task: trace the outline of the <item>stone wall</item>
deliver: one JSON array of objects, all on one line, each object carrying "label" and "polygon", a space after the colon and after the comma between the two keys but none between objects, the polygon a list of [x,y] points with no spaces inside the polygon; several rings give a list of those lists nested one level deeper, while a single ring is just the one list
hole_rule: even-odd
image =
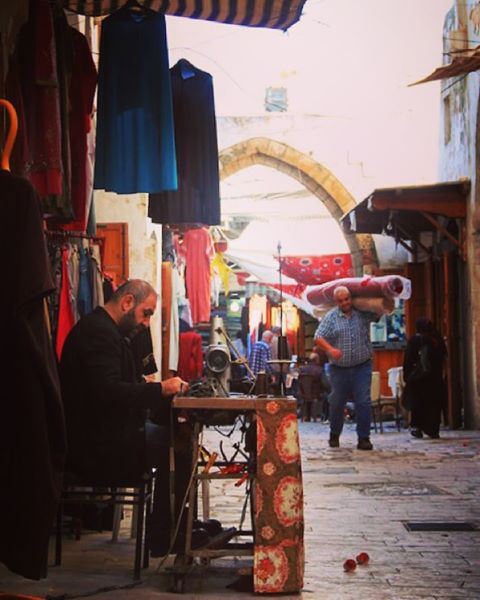
[{"label": "stone wall", "polygon": [[[447,181],[466,177],[470,179],[472,184],[470,196],[467,200],[466,240],[467,250],[467,297],[464,309],[465,324],[470,324],[464,328],[467,364],[467,368],[465,420],[466,426],[480,429],[480,220],[480,180],[479,176],[480,162],[479,99],[480,77],[477,71],[466,76],[442,80],[441,103],[440,151],[439,179]],[[480,33],[479,24],[476,14],[480,15],[480,2],[468,7],[467,11],[463,2],[459,1],[452,8],[446,16],[444,29],[445,51],[460,50],[480,44]],[[450,60],[447,55],[445,63]]]}]

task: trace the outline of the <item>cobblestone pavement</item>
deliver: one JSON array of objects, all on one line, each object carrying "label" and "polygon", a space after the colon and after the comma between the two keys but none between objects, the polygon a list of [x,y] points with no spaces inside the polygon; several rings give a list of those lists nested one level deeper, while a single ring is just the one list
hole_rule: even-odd
[{"label": "cobblestone pavement", "polygon": [[[356,436],[352,425],[346,425],[339,450],[327,447],[328,426],[320,423],[302,423],[300,427],[305,499],[306,578],[302,594],[290,598],[319,599],[405,600],[424,599],[480,599],[480,432],[442,431],[440,440],[414,439],[406,432],[387,428],[385,434],[373,434],[374,452],[356,451]],[[110,534],[87,534],[80,541],[66,540],[62,567],[51,568],[47,580],[33,582],[13,576],[0,566],[0,591],[35,594],[41,597],[72,598],[100,588],[129,584],[133,562],[133,543],[128,538],[128,523],[125,519],[119,543],[111,544]],[[185,599],[250,598],[254,595],[227,590],[225,586],[234,579],[239,568],[249,563],[224,559],[213,563],[207,573],[197,566],[189,579]],[[156,573],[159,559],[155,559],[139,587],[95,593],[89,597],[107,600],[172,598],[179,597],[168,592],[172,577]],[[237,525],[243,501],[243,491],[228,481],[211,488],[212,515],[221,519],[224,525]],[[471,523],[479,529],[468,532],[462,531],[411,532],[405,528],[405,522]],[[348,574],[343,571],[343,560],[354,557],[363,550],[370,555],[370,563]],[[204,441],[212,451],[218,446],[218,434],[208,430]]]}]

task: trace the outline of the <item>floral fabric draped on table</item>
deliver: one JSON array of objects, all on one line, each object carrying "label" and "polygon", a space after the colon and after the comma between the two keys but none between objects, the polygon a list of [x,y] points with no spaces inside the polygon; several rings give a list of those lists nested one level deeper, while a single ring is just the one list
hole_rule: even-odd
[{"label": "floral fabric draped on table", "polygon": [[289,593],[301,591],[303,586],[304,564],[304,541],[303,492],[300,451],[296,410],[296,401],[288,399],[258,399],[258,406],[256,410],[257,426],[257,473],[255,507],[256,517],[256,524],[254,558],[254,592],[259,593]]}]

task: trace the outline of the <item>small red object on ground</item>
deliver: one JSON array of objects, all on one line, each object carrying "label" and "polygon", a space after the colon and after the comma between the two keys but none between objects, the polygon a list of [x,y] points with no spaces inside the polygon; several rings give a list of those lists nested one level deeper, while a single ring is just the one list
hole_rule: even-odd
[{"label": "small red object on ground", "polygon": [[362,565],[368,564],[370,558],[367,552],[362,552],[361,553],[357,555],[356,560],[357,564]]},{"label": "small red object on ground", "polygon": [[344,562],[343,567],[346,572],[350,572],[355,570],[356,568],[356,564],[355,560],[351,559],[348,559]]}]

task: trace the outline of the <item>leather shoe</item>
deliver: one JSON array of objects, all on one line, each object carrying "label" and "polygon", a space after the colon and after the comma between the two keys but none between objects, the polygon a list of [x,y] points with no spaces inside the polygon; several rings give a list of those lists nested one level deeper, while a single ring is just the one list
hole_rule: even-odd
[{"label": "leather shoe", "polygon": [[362,450],[372,450],[373,446],[369,438],[365,438],[359,438],[357,446],[357,449]]},{"label": "leather shoe", "polygon": [[331,433],[330,435],[329,442],[329,446],[332,448],[337,448],[340,446],[339,441],[339,436],[340,435]]},{"label": "leather shoe", "polygon": [[212,537],[223,531],[222,525],[220,521],[216,519],[209,519],[206,521],[202,521],[196,518],[193,522],[193,530],[202,529],[206,530],[209,535]]},{"label": "leather shoe", "polygon": [[237,527],[229,527],[231,528],[222,529],[222,531],[218,533],[214,536],[210,538],[208,542],[204,546],[205,548],[210,549],[217,549],[223,547],[230,539],[236,535],[237,531]]},{"label": "leather shoe", "polygon": [[418,429],[412,429],[410,432],[413,437],[418,438],[423,438],[423,434],[422,430]]}]

